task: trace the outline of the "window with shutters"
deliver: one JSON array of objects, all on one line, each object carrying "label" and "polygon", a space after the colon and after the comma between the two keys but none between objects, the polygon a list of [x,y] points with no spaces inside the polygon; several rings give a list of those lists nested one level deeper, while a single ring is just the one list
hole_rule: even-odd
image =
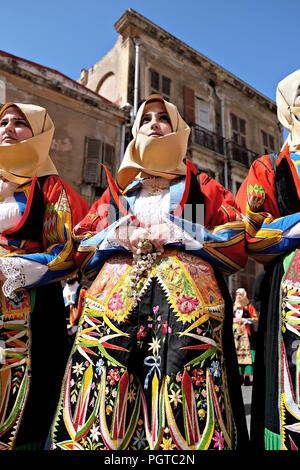
[{"label": "window with shutters", "polygon": [[273,152],[275,151],[275,140],[273,136],[269,134],[262,130],[261,132],[262,136],[263,151],[265,155]]},{"label": "window with shutters", "polygon": [[206,101],[198,97],[195,97],[195,124],[208,130],[212,131],[212,126],[210,116],[211,111],[210,106],[210,104]]},{"label": "window with shutters", "polygon": [[231,120],[232,140],[229,146],[229,150],[232,154],[233,159],[248,166],[249,162],[248,152],[246,142],[246,121],[232,113],[230,115]]},{"label": "window with shutters", "polygon": [[[103,162],[104,164],[108,169],[113,176],[114,174],[115,151],[114,147],[104,142],[103,147]],[[102,170],[101,179],[101,187],[104,187],[103,188],[107,186],[107,183],[106,174],[103,168],[104,167],[101,167],[103,171]]]},{"label": "window with shutters", "polygon": [[235,114],[231,113],[231,119],[232,137],[234,142],[242,147],[246,148],[246,120],[242,119],[235,115]]},{"label": "window with shutters", "polygon": [[100,164],[102,161],[102,141],[97,139],[85,138],[85,154],[84,177],[84,182],[96,185],[100,183],[101,172],[101,168]]},{"label": "window with shutters", "polygon": [[101,163],[103,163],[114,176],[115,148],[111,145],[97,139],[85,138],[85,154],[84,177],[84,182],[95,186],[95,192],[96,196],[102,194],[103,190],[107,185],[106,175]]},{"label": "window with shutters", "polygon": [[158,94],[162,95],[164,99],[168,101],[170,100],[171,88],[171,79],[163,75],[159,74],[156,70],[152,69],[150,69],[150,93],[153,94]]}]

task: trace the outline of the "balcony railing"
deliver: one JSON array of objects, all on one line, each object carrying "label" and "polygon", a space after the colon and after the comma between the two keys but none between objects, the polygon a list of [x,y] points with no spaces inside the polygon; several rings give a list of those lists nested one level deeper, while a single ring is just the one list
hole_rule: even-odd
[{"label": "balcony railing", "polygon": [[234,141],[226,141],[227,155],[229,159],[239,162],[243,164],[248,167],[250,167],[253,162],[259,155],[259,154],[248,149],[235,143]]},{"label": "balcony railing", "polygon": [[190,127],[192,131],[191,134],[191,138],[193,143],[203,146],[220,154],[225,155],[225,139],[221,136],[214,133],[198,125],[194,125]]},{"label": "balcony railing", "polygon": [[208,130],[198,125],[194,124],[195,125],[191,125],[191,131],[190,142],[194,144],[200,145],[211,150],[225,156],[226,155],[229,160],[233,160],[241,163],[248,167],[250,167],[253,162],[259,155],[259,154],[237,144],[233,141],[229,140],[225,140],[223,137]]}]

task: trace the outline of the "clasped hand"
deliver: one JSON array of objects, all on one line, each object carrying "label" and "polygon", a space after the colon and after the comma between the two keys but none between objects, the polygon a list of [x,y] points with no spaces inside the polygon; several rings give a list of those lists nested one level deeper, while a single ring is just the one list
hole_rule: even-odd
[{"label": "clasped hand", "polygon": [[[169,235],[169,229],[168,225],[163,223],[144,228],[140,227],[128,226],[120,226],[117,230],[119,240],[126,244],[127,248],[133,253],[136,253],[138,249],[141,249],[142,253],[150,253],[154,251],[162,253],[164,250],[163,245],[168,241]],[[142,243],[148,241],[152,243]]]}]

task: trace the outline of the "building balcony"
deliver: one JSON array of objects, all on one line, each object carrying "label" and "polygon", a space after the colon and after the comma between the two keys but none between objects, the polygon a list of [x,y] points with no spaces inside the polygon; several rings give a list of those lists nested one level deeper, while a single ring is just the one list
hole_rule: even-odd
[{"label": "building balcony", "polygon": [[221,136],[210,131],[198,125],[195,124],[191,126],[191,130],[190,143],[202,146],[222,155],[225,155],[226,143],[225,139]]},{"label": "building balcony", "polygon": [[227,155],[229,159],[243,164],[244,165],[248,168],[250,167],[253,162],[260,154],[257,153],[237,144],[234,141],[228,140],[226,142]]},{"label": "building balcony", "polygon": [[217,153],[223,156],[227,156],[228,160],[238,162],[249,168],[253,162],[259,155],[258,153],[239,145],[233,141],[227,140],[221,136],[213,132],[198,125],[191,125],[190,145],[198,145],[204,147]]}]

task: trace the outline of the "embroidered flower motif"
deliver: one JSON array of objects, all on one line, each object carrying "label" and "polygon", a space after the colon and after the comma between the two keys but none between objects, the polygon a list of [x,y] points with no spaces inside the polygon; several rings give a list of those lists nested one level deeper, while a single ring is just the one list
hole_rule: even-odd
[{"label": "embroidered flower motif", "polygon": [[137,339],[140,340],[143,338],[145,338],[147,336],[147,332],[145,331],[145,327],[142,325],[141,325],[139,330],[137,334]]},{"label": "embroidered flower motif", "polygon": [[210,369],[210,370],[214,377],[220,377],[221,375],[220,369],[220,365],[219,361],[213,361],[211,366]]},{"label": "embroidered flower motif", "polygon": [[137,447],[138,451],[139,450],[144,447],[145,447],[147,441],[146,440],[145,434],[144,430],[138,431],[137,429],[135,436],[133,437],[134,441],[133,440],[133,445]]},{"label": "embroidered flower motif", "polygon": [[85,437],[83,437],[80,442],[80,444],[84,447],[88,446],[87,445],[87,441]]},{"label": "embroidered flower motif", "polygon": [[104,361],[101,359],[100,358],[96,364],[96,372],[99,376],[102,375],[104,368]]},{"label": "embroidered flower motif", "polygon": [[76,403],[77,399],[77,398],[76,394],[73,394],[71,398],[71,402],[72,404]]},{"label": "embroidered flower motif", "polygon": [[155,306],[154,308],[153,306],[153,313],[156,315],[157,314],[159,310],[159,306]]},{"label": "embroidered flower motif", "polygon": [[149,346],[148,350],[153,351],[153,354],[156,355],[158,354],[160,347],[160,342],[161,340],[157,338],[153,338],[153,340],[150,344],[149,342]]},{"label": "embroidered flower motif", "polygon": [[174,403],[174,407],[177,408],[178,403],[182,403],[182,396],[179,388],[176,392],[173,390],[170,391],[172,392],[168,395],[170,400],[170,403]]},{"label": "embroidered flower motif", "polygon": [[203,374],[203,369],[194,369],[192,373],[192,382],[198,387],[202,386],[201,385],[205,380],[205,378]]},{"label": "embroidered flower motif", "polygon": [[183,313],[187,314],[195,310],[198,304],[199,304],[199,300],[197,298],[187,297],[184,294],[181,299],[180,297],[177,301],[177,306],[181,313]]},{"label": "embroidered flower motif", "polygon": [[123,307],[123,302],[121,297],[121,293],[117,292],[115,292],[111,298],[108,304],[108,308],[112,311],[119,310]]},{"label": "embroidered flower motif", "polygon": [[161,327],[162,325],[162,330],[163,334],[171,333],[171,331],[172,331],[170,327],[168,327],[168,324],[166,319],[165,323],[162,324]]},{"label": "embroidered flower motif", "polygon": [[94,423],[90,431],[90,436],[92,440],[93,441],[94,441],[98,442],[100,434],[99,427],[98,429],[95,423]]},{"label": "embroidered flower motif", "polygon": [[218,447],[218,450],[223,450],[224,448],[224,438],[221,430],[220,433],[219,433],[216,429],[213,437],[212,440],[215,441],[214,448]]},{"label": "embroidered flower motif", "polygon": [[172,439],[171,437],[167,439],[165,438],[163,438],[163,443],[162,441],[161,448],[164,450],[173,450],[176,446],[172,443]]},{"label": "embroidered flower motif", "polygon": [[168,274],[168,275],[170,282],[173,282],[176,276],[178,271],[180,270],[179,266],[176,267],[171,264],[169,267]]},{"label": "embroidered flower motif", "polygon": [[180,371],[178,374],[177,372],[176,381],[181,382],[183,375]]},{"label": "embroidered flower motif", "polygon": [[108,374],[107,379],[111,386],[115,386],[113,385],[120,380],[120,377],[119,372],[116,368],[115,370],[111,369]]},{"label": "embroidered flower motif", "polygon": [[94,408],[95,404],[95,397],[93,397],[89,405],[91,408]]},{"label": "embroidered flower motif", "polygon": [[131,389],[128,394],[128,399],[129,403],[131,403],[135,400],[136,396],[136,392],[132,389]]},{"label": "embroidered flower motif", "polygon": [[78,376],[83,374],[84,370],[83,365],[83,363],[80,363],[80,365],[77,361],[75,366],[72,366],[74,374],[75,372],[76,374],[77,378]]}]

